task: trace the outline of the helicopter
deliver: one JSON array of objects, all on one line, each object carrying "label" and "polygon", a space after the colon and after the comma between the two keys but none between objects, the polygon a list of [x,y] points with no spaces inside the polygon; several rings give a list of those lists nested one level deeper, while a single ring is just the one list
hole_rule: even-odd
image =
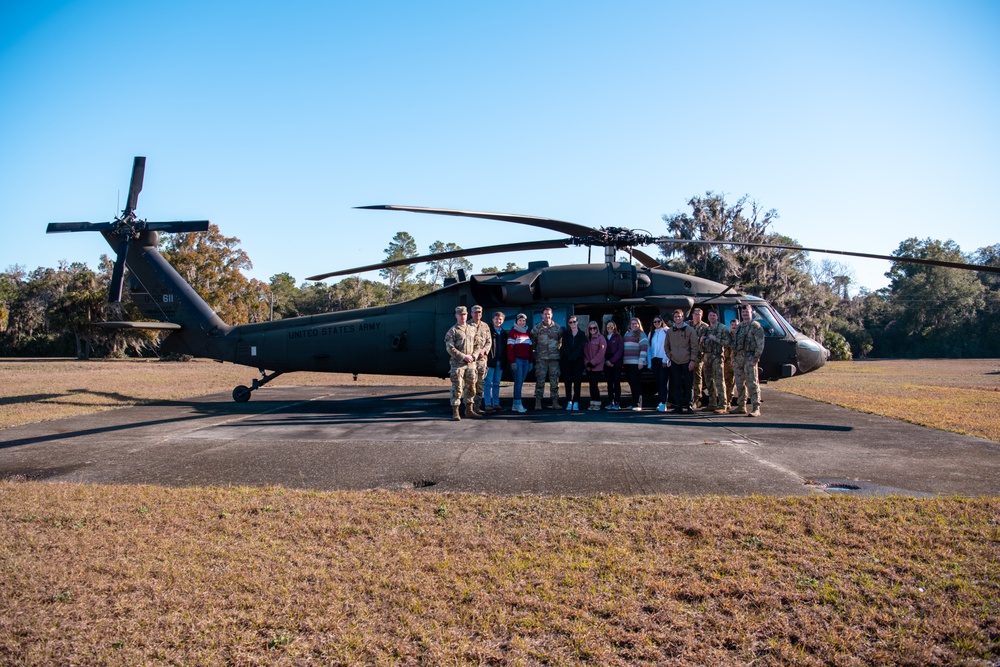
[{"label": "helicopter", "polygon": [[[765,331],[765,346],[758,367],[761,381],[776,380],[814,371],[826,363],[830,353],[819,343],[798,331],[770,304],[761,298],[735,292],[732,287],[696,276],[665,270],[639,246],[669,243],[701,243],[820,252],[1000,273],[1000,268],[948,262],[776,244],[687,240],[641,234],[621,227],[593,228],[575,223],[523,215],[397,205],[362,206],[357,208],[455,216],[528,225],[562,233],[564,238],[478,247],[396,260],[315,275],[306,279],[317,280],[410,264],[486,254],[584,246],[604,248],[604,263],[551,266],[547,261],[531,261],[526,269],[468,276],[463,271],[436,290],[407,302],[234,326],[223,321],[157,250],[159,233],[184,233],[208,230],[209,220],[152,222],[137,217],[135,210],[144,179],[145,157],[134,157],[127,204],[114,221],[49,223],[47,233],[97,231],[117,253],[109,287],[108,303],[121,304],[126,267],[129,271],[129,294],[145,321],[103,322],[101,326],[122,329],[151,329],[165,334],[159,351],[164,354],[182,354],[253,367],[261,376],[232,390],[233,401],[247,402],[255,391],[282,374],[298,371],[398,375],[446,378],[449,374],[449,359],[442,340],[454,322],[455,306],[481,305],[487,312],[502,311],[508,319],[517,312],[528,314],[529,326],[540,320],[543,308],[552,308],[554,321],[564,323],[571,314],[577,317],[585,331],[586,323],[615,321],[621,331],[632,316],[646,322],[680,308],[686,315],[695,307],[714,308],[725,323],[737,318],[737,307],[748,304]],[[617,251],[626,251],[634,262],[616,260]]]}]

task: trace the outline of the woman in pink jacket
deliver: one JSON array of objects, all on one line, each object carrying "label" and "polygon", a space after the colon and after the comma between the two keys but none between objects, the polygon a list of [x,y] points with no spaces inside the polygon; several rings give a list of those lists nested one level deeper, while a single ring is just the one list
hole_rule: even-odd
[{"label": "woman in pink jacket", "polygon": [[589,381],[590,405],[588,409],[592,411],[601,409],[601,398],[598,383],[600,375],[605,363],[605,354],[607,342],[600,332],[598,323],[592,320],[588,325],[587,338],[584,348],[584,367]]}]

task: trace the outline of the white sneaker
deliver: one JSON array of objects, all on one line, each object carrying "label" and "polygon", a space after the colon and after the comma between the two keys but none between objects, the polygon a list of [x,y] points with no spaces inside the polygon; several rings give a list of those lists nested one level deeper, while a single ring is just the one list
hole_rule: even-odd
[{"label": "white sneaker", "polygon": [[636,405],[632,407],[631,410],[636,411],[641,411],[642,409],[641,405]]},{"label": "white sneaker", "polygon": [[579,404],[578,402],[574,402],[573,405],[573,411],[579,411]]},{"label": "white sneaker", "polygon": [[573,403],[571,402],[567,402],[566,407],[565,409],[568,411],[572,411],[573,407]]},{"label": "white sneaker", "polygon": [[656,410],[659,412],[665,412],[666,410],[666,406],[663,402],[657,406]]}]

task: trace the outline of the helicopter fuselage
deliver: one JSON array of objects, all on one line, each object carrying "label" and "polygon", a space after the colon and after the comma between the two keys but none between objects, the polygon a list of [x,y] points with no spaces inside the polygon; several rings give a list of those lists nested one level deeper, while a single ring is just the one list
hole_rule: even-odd
[{"label": "helicopter fuselage", "polygon": [[449,374],[449,360],[443,345],[444,335],[455,322],[454,307],[482,305],[487,322],[497,310],[512,322],[515,313],[526,313],[530,326],[540,320],[543,308],[552,308],[554,320],[563,325],[571,313],[581,319],[581,327],[593,319],[603,327],[611,319],[624,331],[630,318],[639,317],[647,331],[655,314],[668,318],[677,307],[687,315],[696,304],[705,310],[715,309],[724,323],[736,318],[738,304],[750,303],[766,334],[765,350],[759,364],[761,380],[774,380],[814,370],[826,362],[826,352],[819,344],[794,330],[768,303],[759,298],[730,293],[726,286],[693,276],[656,269],[641,270],[628,263],[571,265],[551,267],[540,261],[525,271],[475,275],[408,302],[359,310],[336,312],[233,327],[222,335],[226,341],[216,359],[279,372],[306,371],[445,377]]}]

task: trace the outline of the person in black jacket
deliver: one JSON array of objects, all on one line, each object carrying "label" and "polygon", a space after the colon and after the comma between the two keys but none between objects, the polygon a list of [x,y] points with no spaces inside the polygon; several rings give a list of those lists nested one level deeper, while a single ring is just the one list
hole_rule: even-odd
[{"label": "person in black jacket", "polygon": [[503,370],[508,364],[507,355],[507,342],[508,334],[502,327],[505,317],[502,312],[498,311],[493,314],[490,330],[492,342],[487,358],[487,370],[484,391],[484,408],[486,413],[502,411],[499,398],[501,381]]},{"label": "person in black jacket", "polygon": [[586,343],[586,334],[579,329],[577,316],[571,315],[568,320],[568,328],[563,333],[562,344],[560,350],[561,367],[560,372],[565,384],[567,400],[567,410],[578,411],[584,367],[584,351]]}]

